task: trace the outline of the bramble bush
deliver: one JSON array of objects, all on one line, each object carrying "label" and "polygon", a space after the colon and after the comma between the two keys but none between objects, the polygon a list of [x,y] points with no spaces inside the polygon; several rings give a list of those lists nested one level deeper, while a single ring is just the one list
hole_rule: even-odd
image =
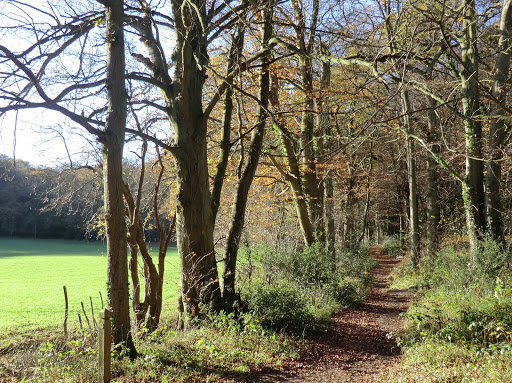
[{"label": "bramble bush", "polygon": [[[252,312],[259,318],[261,325],[272,330],[298,333],[322,331],[331,315],[337,310],[355,306],[363,300],[368,286],[371,280],[370,273],[373,264],[366,251],[340,252],[337,260],[317,242],[311,246],[299,251],[273,251],[265,247],[245,249],[242,255],[240,275],[242,283],[241,294],[242,298]],[[246,255],[250,253],[250,260]]]},{"label": "bramble bush", "polygon": [[397,336],[397,342],[404,347],[403,357],[400,363],[388,376],[386,382],[422,381],[427,382],[451,381],[456,382],[512,382],[512,275],[510,250],[490,239],[485,239],[477,252],[472,253],[457,243],[453,246],[441,249],[433,259],[424,259],[418,271],[408,270],[397,283],[409,285],[413,282],[418,289],[418,299],[404,316],[407,320],[406,329]]},{"label": "bramble bush", "polygon": [[282,279],[271,284],[265,282],[260,280],[255,281],[244,290],[243,298],[247,301],[250,308],[254,313],[256,317],[260,318],[261,324],[266,328],[279,331],[283,330],[288,332],[299,333],[306,331],[315,329],[319,326],[318,319],[308,307],[307,300],[304,289],[295,283]]},{"label": "bramble bush", "polygon": [[477,253],[472,255],[469,251],[458,251],[449,247],[440,251],[435,259],[429,264],[424,264],[420,273],[428,289],[419,302],[410,309],[406,316],[409,321],[409,326],[402,339],[405,344],[411,345],[417,342],[436,339],[466,345],[470,345],[487,352],[498,350],[511,349],[512,335],[512,274],[509,268],[510,260],[510,250],[503,250],[494,240],[486,239]]}]

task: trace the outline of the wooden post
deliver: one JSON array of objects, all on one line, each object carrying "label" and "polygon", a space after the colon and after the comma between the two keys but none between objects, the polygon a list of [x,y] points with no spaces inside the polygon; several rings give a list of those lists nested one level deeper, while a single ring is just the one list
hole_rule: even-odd
[{"label": "wooden post", "polygon": [[96,322],[94,311],[92,299],[91,295],[90,297],[90,301],[91,315],[93,323],[93,330],[96,332],[98,329],[97,320]]},{"label": "wooden post", "polygon": [[111,362],[110,358],[111,342],[111,323],[112,313],[108,309],[104,309],[100,311],[99,332],[99,336],[98,340],[99,344],[99,376],[98,383],[109,383],[111,378]]},{"label": "wooden post", "polygon": [[85,310],[83,302],[81,302],[82,311],[87,322],[90,334],[92,331],[92,329],[91,324]]},{"label": "wooden post", "polygon": [[65,302],[65,315],[63,327],[64,327],[64,334],[67,339],[68,334],[67,331],[68,309],[68,301],[67,288],[68,287],[64,286],[63,287]]}]

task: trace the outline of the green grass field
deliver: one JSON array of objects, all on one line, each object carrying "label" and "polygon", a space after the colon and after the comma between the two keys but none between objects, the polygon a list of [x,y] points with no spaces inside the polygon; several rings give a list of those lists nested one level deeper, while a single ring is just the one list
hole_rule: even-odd
[{"label": "green grass field", "polygon": [[[69,303],[69,312],[68,325],[70,329],[78,327],[78,313],[82,311],[80,302],[84,303],[87,315],[91,316],[89,297],[92,297],[96,318],[101,307],[100,290],[106,302],[106,246],[99,242],[83,242],[0,238],[0,331],[17,332],[27,331],[40,327],[63,325],[65,308],[63,286],[67,287]],[[177,292],[179,280],[179,262],[176,249],[172,248],[167,252],[164,288],[164,303],[163,314],[175,309]],[[87,325],[82,313],[83,324]]]}]

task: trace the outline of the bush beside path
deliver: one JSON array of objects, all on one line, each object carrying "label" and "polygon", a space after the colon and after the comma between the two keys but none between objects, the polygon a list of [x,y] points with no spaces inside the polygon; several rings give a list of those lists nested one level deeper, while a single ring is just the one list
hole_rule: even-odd
[{"label": "bush beside path", "polygon": [[334,316],[328,332],[311,338],[307,352],[297,361],[287,367],[287,371],[279,375],[274,375],[270,381],[279,381],[292,383],[357,382],[379,382],[386,372],[390,368],[399,360],[400,350],[393,338],[390,334],[398,331],[403,324],[398,314],[406,311],[410,305],[411,294],[406,290],[393,290],[388,287],[389,278],[403,260],[392,255],[383,254],[380,247],[376,246],[370,249],[370,256],[377,261],[377,266],[373,271],[374,283],[367,299],[359,308],[345,311]]}]

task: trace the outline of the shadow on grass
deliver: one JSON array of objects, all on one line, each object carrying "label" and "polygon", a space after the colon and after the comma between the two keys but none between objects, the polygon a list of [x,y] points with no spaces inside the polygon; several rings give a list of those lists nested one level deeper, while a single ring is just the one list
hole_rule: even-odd
[{"label": "shadow on grass", "polygon": [[253,355],[254,350],[247,348],[231,345],[231,348],[216,349],[215,345],[203,343],[198,346],[197,341],[193,344],[165,344],[165,342],[141,351],[137,360],[131,364],[127,361],[120,361],[113,369],[113,377],[122,380],[129,376],[137,381],[154,381],[154,372],[158,371],[158,379],[169,378],[173,381],[188,382],[202,382],[206,381],[225,382],[265,382],[276,381],[275,379],[267,380],[270,375],[278,374],[279,370],[271,365],[273,360],[258,361]]}]

